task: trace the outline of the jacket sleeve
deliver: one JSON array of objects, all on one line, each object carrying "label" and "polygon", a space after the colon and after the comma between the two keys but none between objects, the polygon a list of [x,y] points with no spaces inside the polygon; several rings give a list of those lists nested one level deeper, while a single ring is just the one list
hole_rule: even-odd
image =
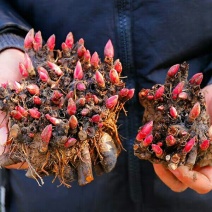
[{"label": "jacket sleeve", "polygon": [[23,43],[24,37],[28,30],[31,28],[29,24],[24,20],[21,17],[6,1],[2,0],[0,0],[0,51],[1,51],[7,48],[15,48],[22,49],[23,47]]}]

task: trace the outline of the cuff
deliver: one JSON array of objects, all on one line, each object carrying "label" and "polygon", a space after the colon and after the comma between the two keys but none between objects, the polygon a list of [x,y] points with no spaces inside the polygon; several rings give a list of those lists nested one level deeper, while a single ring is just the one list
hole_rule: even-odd
[{"label": "cuff", "polygon": [[3,33],[5,34],[0,34],[0,52],[8,48],[16,48],[20,50],[24,51],[24,38],[18,35],[11,33]]}]

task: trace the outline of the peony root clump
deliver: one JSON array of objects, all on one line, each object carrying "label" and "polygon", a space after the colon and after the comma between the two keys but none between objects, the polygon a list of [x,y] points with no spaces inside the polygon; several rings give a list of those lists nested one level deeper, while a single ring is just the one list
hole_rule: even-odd
[{"label": "peony root clump", "polygon": [[138,158],[148,160],[153,163],[160,163],[174,170],[181,165],[185,165],[191,168],[196,165],[201,166],[212,165],[212,142],[212,129],[210,126],[210,120],[208,114],[207,116],[204,94],[201,90],[200,87],[203,77],[202,73],[195,74],[191,79],[187,80],[188,75],[189,65],[185,62],[182,64],[177,64],[171,67],[168,71],[164,85],[158,84],[154,85],[151,89],[142,89],[139,94],[139,99],[141,104],[144,108],[143,124],[139,129],[135,140],[134,149],[134,153]]},{"label": "peony root clump", "polygon": [[55,50],[55,35],[50,36],[46,43],[43,46],[42,36],[40,31],[35,34],[32,28],[26,36],[24,44],[25,52],[25,58],[24,63],[19,63],[19,69],[23,79],[19,82],[12,84],[4,83],[0,88],[0,110],[5,112],[9,120],[8,128],[9,132],[8,139],[5,147],[7,150],[4,154],[0,156],[0,165],[3,167],[16,163],[28,162],[28,169],[25,176],[35,179],[40,185],[43,184],[42,176],[53,175],[60,180],[61,184],[70,187],[70,183],[74,180],[78,180],[78,185],[85,185],[94,179],[93,171],[98,174],[110,172],[114,167],[122,147],[116,124],[119,116],[120,111],[124,109],[124,104],[134,95],[134,89],[127,89],[121,78],[122,66],[119,59],[113,61],[114,53],[113,45],[109,39],[104,50],[104,61],[101,61],[96,51],[91,55],[84,45],[84,41],[82,38],[74,44],[74,38],[72,33],[70,32],[61,46],[61,50]]}]

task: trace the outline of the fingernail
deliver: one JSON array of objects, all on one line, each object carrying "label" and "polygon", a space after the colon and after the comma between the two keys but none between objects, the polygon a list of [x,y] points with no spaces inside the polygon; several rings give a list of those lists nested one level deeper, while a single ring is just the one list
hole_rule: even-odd
[{"label": "fingernail", "polygon": [[1,127],[0,130],[0,145],[4,145],[5,144],[7,140],[7,135],[8,137],[7,133],[8,135],[8,131],[6,127]]}]

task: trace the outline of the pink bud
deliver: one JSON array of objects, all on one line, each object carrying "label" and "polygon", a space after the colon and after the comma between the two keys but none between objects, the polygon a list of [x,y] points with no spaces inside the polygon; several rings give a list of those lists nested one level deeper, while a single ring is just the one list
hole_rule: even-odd
[{"label": "pink bud", "polygon": [[182,99],[183,100],[188,99],[188,93],[184,92],[180,92],[182,93],[179,93],[178,98]]},{"label": "pink bud", "polygon": [[92,121],[92,122],[96,123],[100,122],[101,118],[99,114],[94,114],[96,115],[93,115],[91,119]]},{"label": "pink bud", "polygon": [[58,76],[64,75],[63,74],[63,73],[59,66],[49,61],[47,63],[49,67],[49,68],[53,69]]},{"label": "pink bud", "polygon": [[83,76],[84,76],[81,64],[81,63],[78,59],[78,61],[75,68],[74,73],[74,79],[82,80]]},{"label": "pink bud", "polygon": [[42,103],[41,99],[37,96],[33,96],[33,100],[34,104],[39,105],[43,104]]},{"label": "pink bud", "polygon": [[29,30],[29,31],[26,36],[24,40],[24,48],[27,49],[28,49],[32,48],[34,40],[34,29],[33,29]]},{"label": "pink bud", "polygon": [[92,66],[94,66],[94,68],[97,68],[99,64],[99,60],[100,60],[98,55],[97,52],[94,52],[94,53],[91,58],[91,62],[90,60]]},{"label": "pink bud", "polygon": [[104,88],[105,86],[105,81],[103,75],[97,70],[95,74],[95,78],[98,85],[100,87]]},{"label": "pink bud", "polygon": [[85,43],[83,38],[80,38],[78,42],[79,45],[84,45],[84,43]]},{"label": "pink bud", "polygon": [[15,82],[14,80],[13,87],[16,92],[16,93],[20,93],[23,89],[22,85],[16,81]]},{"label": "pink bud", "polygon": [[198,103],[197,101],[191,110],[188,116],[188,120],[192,122],[199,116],[201,111],[200,105],[199,101]]},{"label": "pink bud", "polygon": [[24,59],[24,65],[26,69],[29,73],[33,73],[34,69],[32,62],[28,54],[26,53],[25,52]]},{"label": "pink bud", "polygon": [[31,117],[37,119],[39,119],[41,117],[41,113],[39,112],[37,108],[31,108],[33,109],[28,109],[28,111]]},{"label": "pink bud", "polygon": [[104,56],[106,57],[113,58],[114,56],[114,50],[111,40],[108,40],[108,41],[105,46],[104,51]]},{"label": "pink bud", "polygon": [[66,95],[66,99],[73,98],[74,96],[74,91],[68,91],[70,92]]},{"label": "pink bud", "polygon": [[164,110],[164,106],[162,105],[161,105],[156,108],[160,111],[163,111]]},{"label": "pink bud", "polygon": [[69,48],[65,42],[63,42],[61,46],[62,50],[65,52],[69,52],[70,49]]},{"label": "pink bud", "polygon": [[85,98],[83,97],[79,98],[77,101],[77,105],[82,106],[86,105],[85,104]]},{"label": "pink bud", "polygon": [[12,110],[10,114],[13,118],[17,120],[21,120],[21,119],[23,116],[20,112],[16,110]]},{"label": "pink bud", "polygon": [[168,70],[167,75],[170,77],[176,76],[174,75],[178,72],[180,65],[179,64],[175,64],[177,65],[174,65]]},{"label": "pink bud", "polygon": [[39,77],[41,81],[46,82],[49,80],[49,76],[47,70],[46,69],[42,67],[38,67],[37,69],[38,71]]},{"label": "pink bud", "polygon": [[175,119],[176,117],[177,119],[178,115],[176,108],[172,106],[171,108],[170,106],[170,113],[171,117]]},{"label": "pink bud", "polygon": [[26,109],[19,105],[15,107],[16,110],[20,112],[22,116],[27,117],[28,115],[28,113]]},{"label": "pink bud", "polygon": [[87,108],[83,108],[82,112],[81,110],[81,115],[83,116],[87,116],[85,115],[89,114],[90,110]]},{"label": "pink bud", "polygon": [[190,84],[195,85],[200,85],[203,79],[203,74],[201,73],[197,73],[194,75],[193,76],[189,81]]},{"label": "pink bud", "polygon": [[64,146],[67,148],[70,148],[68,147],[74,146],[77,141],[75,138],[70,138],[65,142]]},{"label": "pink bud", "polygon": [[86,51],[86,48],[82,45],[78,47],[77,51],[78,57],[82,57]]},{"label": "pink bud", "polygon": [[134,93],[135,89],[129,89],[129,91],[127,95],[127,99],[129,100],[130,99],[134,96]]},{"label": "pink bud", "polygon": [[139,131],[136,137],[137,142],[138,141],[142,141],[146,136],[152,132],[153,126],[153,121],[150,121],[148,122],[144,125],[142,127]]},{"label": "pink bud", "polygon": [[43,130],[41,134],[41,138],[43,142],[48,143],[49,143],[52,135],[52,125],[50,124],[51,125],[47,125]]},{"label": "pink bud", "polygon": [[33,47],[35,51],[39,51],[42,47],[42,38],[41,33],[39,30],[35,35],[34,40]]},{"label": "pink bud", "polygon": [[71,117],[69,119],[69,126],[72,130],[73,129],[77,128],[78,122],[78,121],[75,115],[71,115]]},{"label": "pink bud", "polygon": [[29,84],[26,88],[30,94],[35,95],[39,95],[40,94],[40,90],[38,86],[35,84]]},{"label": "pink bud", "polygon": [[1,87],[2,87],[6,89],[8,85],[8,82],[4,83],[1,83]]},{"label": "pink bud", "polygon": [[120,74],[122,71],[122,65],[119,59],[117,59],[116,61],[115,59],[114,65],[114,69]]},{"label": "pink bud", "polygon": [[157,157],[161,157],[163,155],[163,151],[161,147],[159,146],[161,145],[156,144],[152,144],[152,149],[154,153],[155,153]]},{"label": "pink bud", "polygon": [[70,115],[74,115],[76,113],[77,107],[76,109],[76,104],[72,98],[69,98],[68,103],[67,109],[67,113]]},{"label": "pink bud", "polygon": [[119,96],[123,98],[124,97],[126,97],[129,91],[130,90],[126,88],[122,88],[119,92]]},{"label": "pink bud", "polygon": [[204,140],[200,143],[199,147],[200,145],[200,149],[204,151],[208,149],[210,145],[210,141],[208,140]]},{"label": "pink bud", "polygon": [[95,104],[98,104],[99,102],[99,100],[97,96],[96,95],[92,95],[93,100]]},{"label": "pink bud", "polygon": [[91,58],[90,52],[91,51],[87,50],[86,51],[83,56],[84,56],[84,61],[88,63],[89,63]]},{"label": "pink bud", "polygon": [[165,140],[166,140],[167,147],[168,146],[172,146],[176,144],[176,140],[173,135],[168,135]]},{"label": "pink bud", "polygon": [[47,41],[47,46],[50,51],[53,51],[55,46],[55,35],[54,34],[50,36]]},{"label": "pink bud", "polygon": [[66,38],[65,43],[70,49],[72,48],[74,41],[74,40],[72,32],[69,32]]},{"label": "pink bud", "polygon": [[195,137],[194,137],[188,141],[185,146],[183,150],[184,153],[186,153],[190,152],[195,144]]},{"label": "pink bud", "polygon": [[118,101],[118,95],[116,95],[109,97],[106,101],[106,106],[108,109],[112,109],[113,108],[117,105]]},{"label": "pink bud", "polygon": [[29,75],[27,70],[23,63],[20,62],[19,65],[19,69],[21,75],[23,75],[21,76],[25,78],[29,76],[27,75]]},{"label": "pink bud", "polygon": [[84,83],[81,82],[77,83],[77,87],[76,85],[77,90],[82,91],[86,90],[86,87]]},{"label": "pink bud", "polygon": [[51,116],[48,114],[45,115],[45,116],[47,120],[49,120],[52,124],[57,125],[61,123],[61,120]]},{"label": "pink bud", "polygon": [[151,134],[149,135],[144,139],[142,143],[144,147],[146,147],[150,145],[152,143],[153,139],[153,135]]},{"label": "pink bud", "polygon": [[186,82],[182,81],[179,83],[178,84],[173,90],[172,93],[172,97],[175,101],[176,100],[178,96],[182,91],[185,84],[185,83]]},{"label": "pink bud", "polygon": [[63,95],[60,91],[56,90],[54,90],[52,95],[51,100],[54,101],[59,100]]},{"label": "pink bud", "polygon": [[156,90],[154,97],[155,100],[160,99],[164,93],[164,89],[165,91],[164,86],[162,86]]},{"label": "pink bud", "polygon": [[114,84],[118,84],[120,80],[119,81],[119,76],[116,70],[115,69],[111,69],[109,73],[110,81]]}]

